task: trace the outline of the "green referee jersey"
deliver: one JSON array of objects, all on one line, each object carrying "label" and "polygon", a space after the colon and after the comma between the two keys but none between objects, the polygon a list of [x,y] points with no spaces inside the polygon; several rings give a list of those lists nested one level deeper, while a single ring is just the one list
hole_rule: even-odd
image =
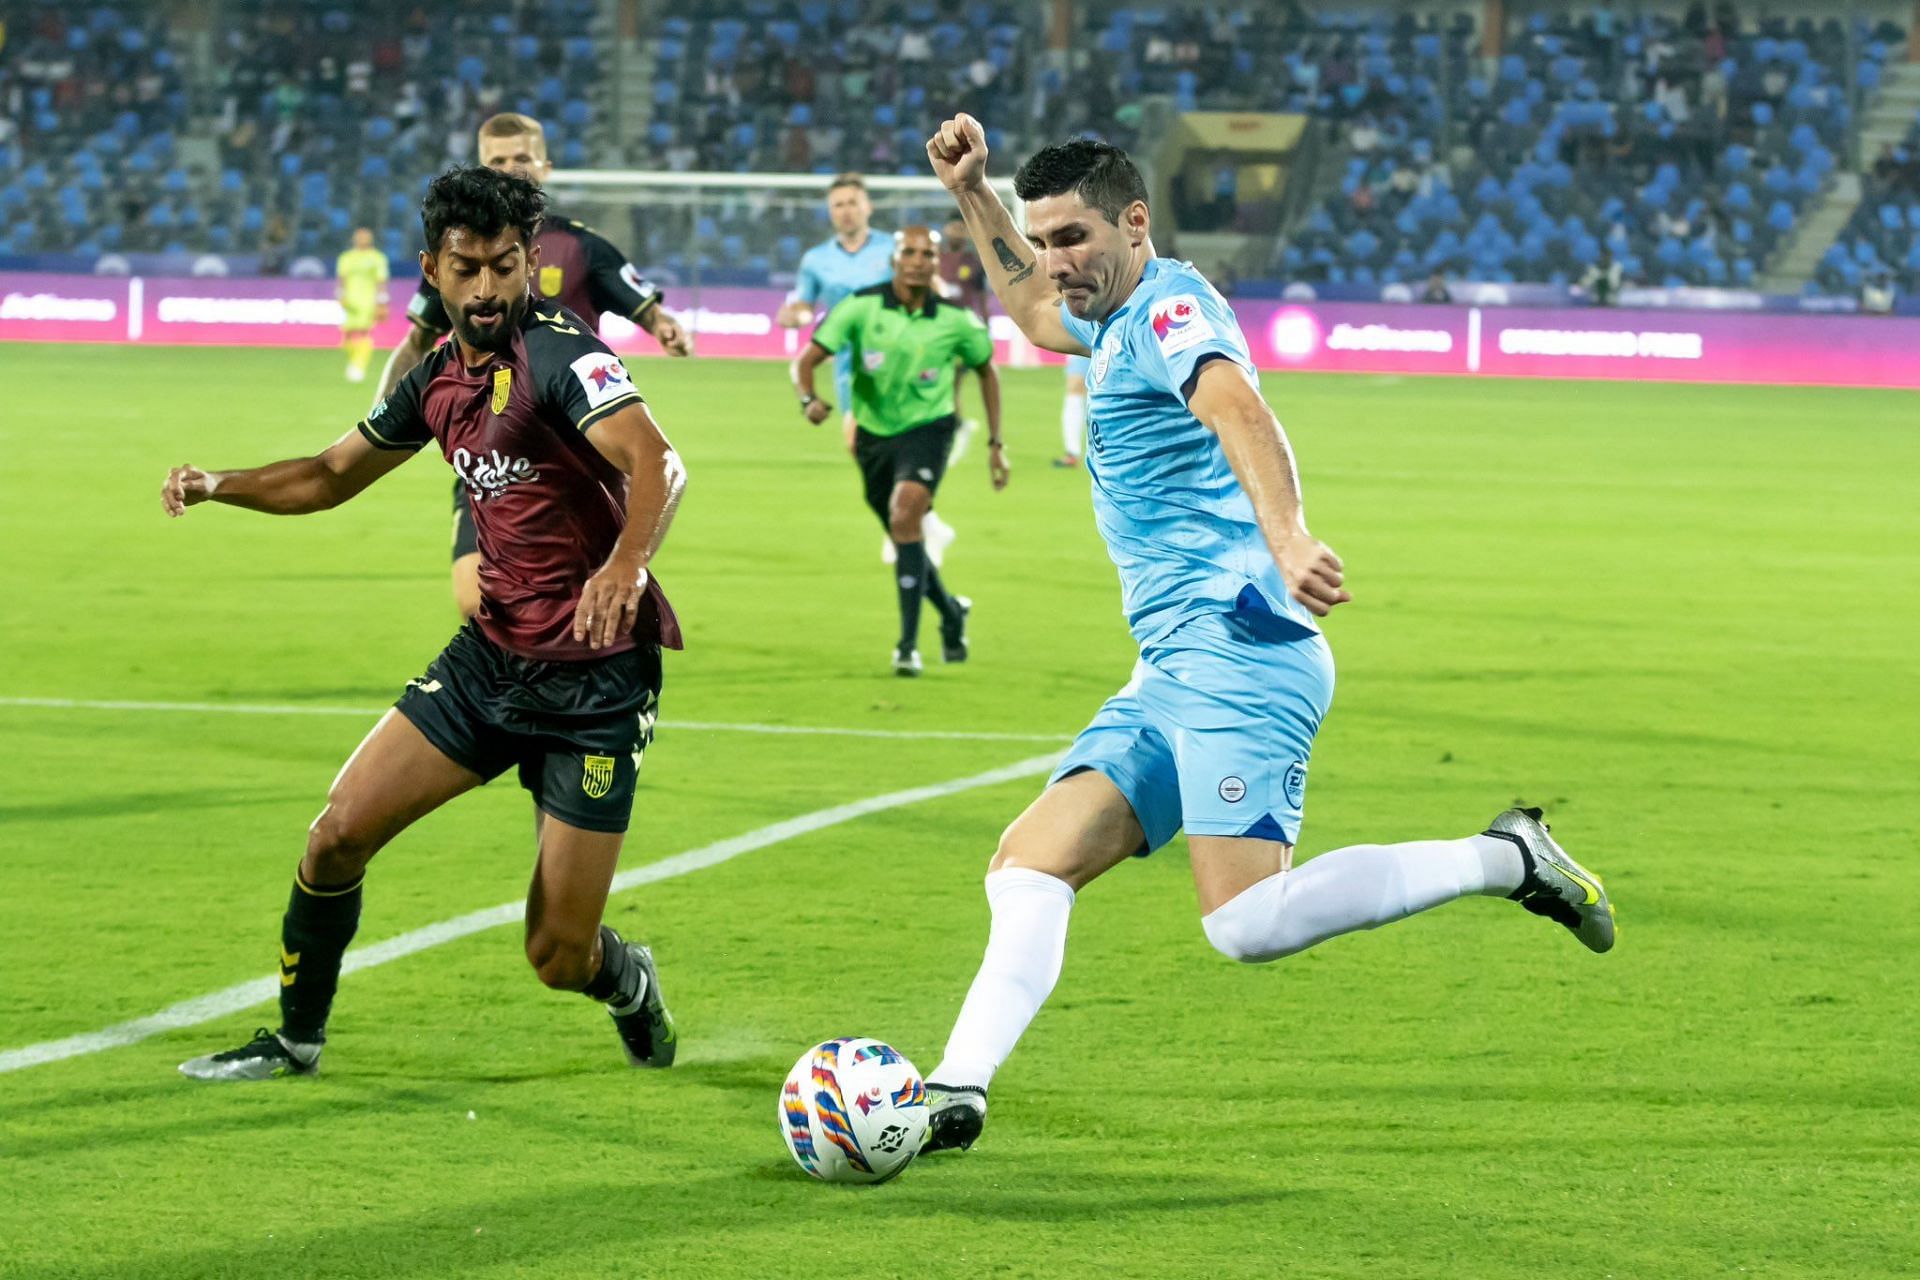
[{"label": "green referee jersey", "polygon": [[985,324],[972,309],[942,300],[930,289],[923,306],[911,309],[897,297],[890,281],[855,292],[837,303],[812,336],[812,341],[832,354],[848,348],[852,354],[852,409],[857,423],[871,434],[890,437],[955,413],[955,362],[977,369],[992,360],[992,342]]}]

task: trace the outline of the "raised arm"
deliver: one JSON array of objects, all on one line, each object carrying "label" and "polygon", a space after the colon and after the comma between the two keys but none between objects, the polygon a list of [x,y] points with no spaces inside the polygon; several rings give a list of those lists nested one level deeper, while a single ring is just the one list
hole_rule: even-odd
[{"label": "raised arm", "polygon": [[594,422],[586,431],[586,439],[601,455],[630,478],[626,525],[604,565],[585,585],[573,624],[573,636],[597,650],[633,627],[650,572],[649,566],[669,530],[686,483],[686,469],[643,403],[634,403]]},{"label": "raised arm", "polygon": [[1307,531],[1296,464],[1283,427],[1246,371],[1230,360],[1214,359],[1199,368],[1188,408],[1202,424],[1217,435],[1231,467],[1254,508],[1256,519],[1292,596],[1317,616],[1326,616],[1335,606],[1353,598],[1344,588],[1341,558]]},{"label": "raised arm", "polygon": [[411,450],[378,449],[356,427],[318,455],[282,461],[247,470],[207,471],[186,464],[171,469],[162,488],[163,509],[173,518],[184,514],[187,508],[209,500],[273,514],[294,515],[327,510],[346,502],[412,456]]},{"label": "raised arm", "polygon": [[1065,354],[1086,355],[1089,349],[1068,333],[1061,320],[1059,292],[1051,281],[1037,271],[1037,253],[1023,238],[1012,217],[986,178],[987,145],[984,130],[976,119],[964,113],[947,120],[927,143],[927,153],[935,174],[955,198],[990,283],[1003,308],[1035,346]]}]

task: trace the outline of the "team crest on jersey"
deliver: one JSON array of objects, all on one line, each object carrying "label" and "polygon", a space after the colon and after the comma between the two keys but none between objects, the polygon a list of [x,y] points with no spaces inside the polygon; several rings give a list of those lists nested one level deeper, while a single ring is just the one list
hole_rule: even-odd
[{"label": "team crest on jersey", "polygon": [[1102,345],[1096,349],[1091,363],[1090,380],[1094,386],[1098,386],[1104,381],[1110,362],[1110,351]]},{"label": "team crest on jersey", "polygon": [[594,409],[636,392],[623,363],[616,357],[604,351],[585,355],[572,362],[570,367],[586,395],[589,409]]},{"label": "team crest on jersey", "polygon": [[582,790],[587,797],[597,799],[605,797],[611,789],[614,775],[614,758],[609,756],[587,755],[583,757],[583,769]]},{"label": "team crest on jersey", "polygon": [[491,405],[492,414],[498,415],[502,413],[509,402],[512,380],[511,368],[499,368],[494,372]]},{"label": "team crest on jersey", "polygon": [[563,288],[564,278],[564,268],[560,266],[541,266],[538,271],[538,285],[542,294],[550,298],[558,296]]},{"label": "team crest on jersey", "polygon": [[1200,310],[1197,297],[1189,293],[1164,299],[1154,305],[1150,314],[1151,326],[1164,354],[1170,356],[1192,348],[1216,336],[1215,330]]}]

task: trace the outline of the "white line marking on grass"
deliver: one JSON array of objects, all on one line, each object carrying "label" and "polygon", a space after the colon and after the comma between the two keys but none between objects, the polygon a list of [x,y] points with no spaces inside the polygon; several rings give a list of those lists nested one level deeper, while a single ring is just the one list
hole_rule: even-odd
[{"label": "white line marking on grass", "polygon": [[[74,699],[35,697],[0,697],[0,707],[61,710],[133,711],[271,716],[278,715],[377,718],[387,709],[305,704],[267,704]],[[835,726],[798,726],[751,723],[662,720],[658,727],[671,730],[751,733],[773,735],[832,736],[881,739],[1004,742],[1066,743],[1072,734],[1032,734],[990,731],[890,730]]]},{"label": "white line marking on grass", "polygon": [[[619,873],[611,884],[615,893],[716,866],[744,854],[869,815],[1049,772],[1059,757],[1049,753],[977,774],[860,800],[811,812]],[[275,999],[279,988],[276,976],[267,976],[169,1006],[157,1013],[95,1031],[0,1052],[0,1074],[134,1044],[162,1033],[203,1024]],[[349,950],[342,965],[342,975],[382,965],[479,932],[524,919],[525,899],[437,922],[372,944]]]}]

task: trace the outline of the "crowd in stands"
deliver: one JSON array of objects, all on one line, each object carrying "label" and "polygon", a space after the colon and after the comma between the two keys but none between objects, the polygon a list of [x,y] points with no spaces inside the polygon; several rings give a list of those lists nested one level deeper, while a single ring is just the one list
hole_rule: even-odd
[{"label": "crowd in stands", "polygon": [[[1320,197],[1275,251],[1269,272],[1291,281],[1416,284],[1433,276],[1572,282],[1600,271],[1651,284],[1749,285],[1832,179],[1848,150],[1847,33],[1834,17],[1744,22],[1727,0],[1669,17],[1609,2],[1512,21],[1502,58],[1485,63],[1473,15],[1311,10],[1293,0],[1257,5],[1078,4],[1070,50],[1053,50],[1047,6],[1000,0],[715,0],[695,6],[642,4],[650,124],[629,142],[628,164],[664,170],[923,173],[927,121],[963,109],[982,117],[998,155],[1020,154],[1042,139],[1086,131],[1130,146],[1142,140],[1143,108],[1303,112],[1324,121],[1335,144]],[[597,0],[519,0],[487,10],[440,0],[373,6],[345,0],[207,1],[198,40],[135,0],[0,0],[0,253],[138,251],[258,253],[269,271],[300,257],[330,258],[354,226],[370,225],[391,257],[412,251],[419,188],[446,163],[470,159],[474,124],[499,109],[536,115],[562,168],[593,163],[613,137],[596,104],[613,37]],[[828,232],[817,199],[760,192],[635,214],[630,248],[668,273],[777,270]],[[1821,265],[1819,286],[1850,291],[1880,272],[1920,285],[1920,135],[1872,164],[1866,203]],[[1212,200],[1185,199],[1179,213],[1191,231],[1246,223],[1233,166],[1221,166]],[[1858,30],[1855,80],[1870,92],[1905,33],[1887,24]]]},{"label": "crowd in stands", "polygon": [[1903,139],[1885,148],[1865,174],[1862,204],[1819,265],[1814,284],[1832,293],[1858,293],[1871,302],[1890,291],[1911,295],[1920,292],[1920,112]]},{"label": "crowd in stands", "polygon": [[[1338,190],[1318,207],[1279,259],[1282,273],[1305,280],[1417,281],[1436,271],[1478,279],[1574,282],[1607,257],[1630,279],[1660,285],[1748,285],[1840,166],[1851,121],[1844,90],[1847,37],[1837,20],[1772,20],[1743,28],[1731,5],[1695,6],[1679,21],[1656,14],[1630,20],[1603,3],[1583,15],[1535,16],[1517,26],[1492,76],[1444,65],[1433,41],[1372,29],[1355,39],[1365,88],[1356,100],[1321,104],[1348,110],[1341,128],[1347,154]],[[1872,83],[1905,35],[1896,28],[1863,31],[1860,81]],[[1444,115],[1432,105],[1430,85],[1450,85]]]},{"label": "crowd in stands", "polygon": [[[356,225],[372,226],[390,256],[406,256],[417,240],[417,200],[424,182],[451,160],[471,161],[474,124],[495,110],[523,110],[549,122],[549,139],[562,163],[583,163],[594,120],[591,89],[601,67],[595,0],[524,0],[505,11],[477,9],[447,0],[410,0],[380,8],[328,0],[282,0],[263,6],[228,0],[210,12],[205,66],[194,64],[195,43],[147,6],[121,1],[86,3],[15,2],[6,9],[6,42],[0,54],[0,243],[0,253],[145,251],[259,253],[270,270],[299,255],[331,259]],[[188,143],[189,126],[212,146]]]}]

